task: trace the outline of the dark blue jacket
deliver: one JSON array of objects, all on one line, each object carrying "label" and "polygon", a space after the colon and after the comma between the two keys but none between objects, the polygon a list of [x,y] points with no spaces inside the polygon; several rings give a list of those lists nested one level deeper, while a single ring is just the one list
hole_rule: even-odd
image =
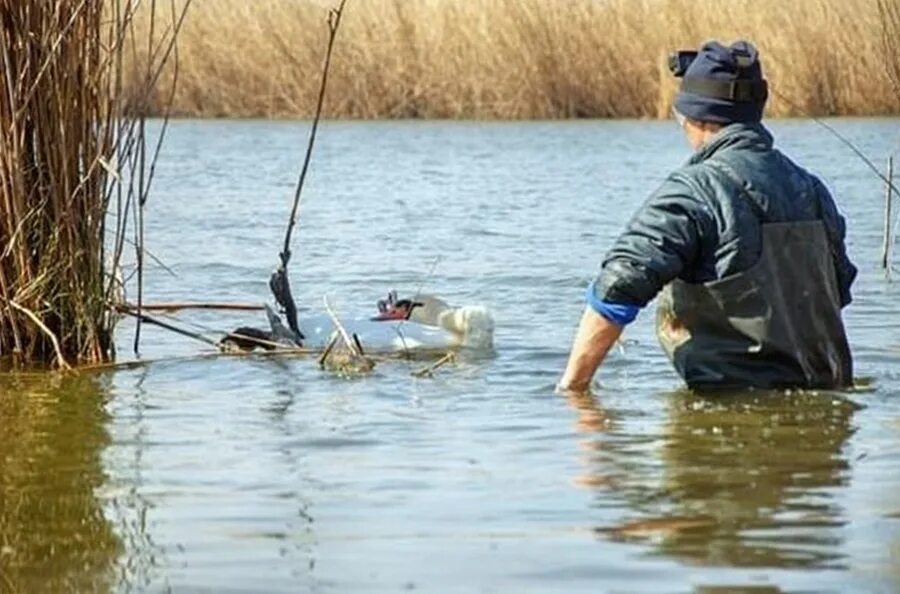
[{"label": "dark blue jacket", "polygon": [[607,254],[594,290],[596,298],[611,303],[644,306],[668,283],[676,278],[692,283],[709,282],[749,269],[761,255],[761,225],[765,222],[822,220],[825,225],[838,281],[842,307],[851,302],[850,287],[858,271],[847,257],[845,245],[845,223],[824,183],[773,148],[773,137],[762,124],[734,123],[722,129],[680,169],[672,173],[638,211]]}]

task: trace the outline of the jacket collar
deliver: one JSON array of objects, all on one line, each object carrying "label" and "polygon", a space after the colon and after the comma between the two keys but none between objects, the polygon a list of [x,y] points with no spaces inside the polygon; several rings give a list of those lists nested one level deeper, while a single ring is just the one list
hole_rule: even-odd
[{"label": "jacket collar", "polygon": [[769,150],[773,147],[774,139],[770,132],[760,123],[733,123],[723,128],[712,137],[709,141],[693,154],[688,164],[695,164],[705,161],[718,152],[732,149]]}]

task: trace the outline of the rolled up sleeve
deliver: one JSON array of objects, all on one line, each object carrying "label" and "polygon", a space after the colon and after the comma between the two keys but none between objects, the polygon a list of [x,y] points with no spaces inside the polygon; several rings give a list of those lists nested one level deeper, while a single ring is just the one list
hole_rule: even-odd
[{"label": "rolled up sleeve", "polygon": [[620,326],[624,326],[634,321],[642,307],[636,305],[622,304],[609,302],[602,299],[597,296],[597,281],[591,283],[586,292],[586,300],[588,305],[597,313],[609,321]]}]

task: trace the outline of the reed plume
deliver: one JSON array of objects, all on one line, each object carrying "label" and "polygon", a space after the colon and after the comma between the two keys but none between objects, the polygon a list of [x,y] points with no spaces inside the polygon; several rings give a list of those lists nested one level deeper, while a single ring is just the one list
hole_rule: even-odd
[{"label": "reed plume", "polygon": [[[0,251],[0,357],[5,362],[53,362],[62,367],[77,363],[103,361],[113,357],[113,318],[109,306],[122,286],[117,274],[131,220],[139,223],[152,176],[153,147],[148,145],[142,113],[147,112],[149,94],[172,51],[176,33],[187,5],[171,6],[168,19],[162,19],[154,1],[142,11],[142,26],[156,32],[140,39],[134,20],[139,2],[131,0],[30,1],[0,0]],[[139,231],[132,242],[142,253],[142,240]],[[143,60],[127,60],[128,55],[144,55]],[[156,111],[166,111],[158,97]]]}]

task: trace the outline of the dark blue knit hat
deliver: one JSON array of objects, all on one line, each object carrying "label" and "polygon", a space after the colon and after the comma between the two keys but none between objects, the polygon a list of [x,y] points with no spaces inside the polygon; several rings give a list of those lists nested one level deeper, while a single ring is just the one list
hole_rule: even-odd
[{"label": "dark blue knit hat", "polygon": [[767,84],[763,77],[757,49],[749,42],[739,41],[727,47],[713,40],[703,45],[683,72],[673,70],[676,76],[684,76],[674,102],[674,108],[683,115],[698,121],[726,124],[737,122],[757,122],[761,120],[768,93]]}]

